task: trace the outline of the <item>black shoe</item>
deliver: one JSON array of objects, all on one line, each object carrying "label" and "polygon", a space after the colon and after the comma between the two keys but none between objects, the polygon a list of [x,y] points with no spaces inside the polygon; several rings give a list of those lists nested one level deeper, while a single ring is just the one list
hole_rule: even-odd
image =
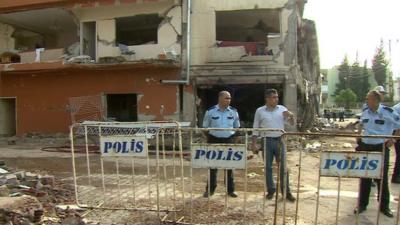
[{"label": "black shoe", "polygon": [[400,184],[400,177],[396,177],[392,178],[391,182],[396,184]]},{"label": "black shoe", "polygon": [[273,198],[274,194],[275,193],[269,193],[266,195],[266,199],[271,200]]},{"label": "black shoe", "polygon": [[391,212],[390,208],[385,208],[387,209],[381,209],[380,211],[386,216],[390,218],[394,218],[392,217],[394,216],[392,210]]},{"label": "black shoe", "polygon": [[203,197],[206,198],[210,197],[215,194],[213,193],[215,192],[210,192],[210,193],[206,191],[205,193],[204,191]]},{"label": "black shoe", "polygon": [[286,196],[286,199],[291,202],[295,202],[296,200],[296,198],[290,193],[289,192]]},{"label": "black shoe", "polygon": [[237,194],[233,192],[229,192],[228,195],[233,198],[237,198],[239,196]]},{"label": "black shoe", "polygon": [[356,213],[360,214],[364,212],[365,210],[366,212],[366,207],[359,207],[354,209],[354,214],[358,214]]}]

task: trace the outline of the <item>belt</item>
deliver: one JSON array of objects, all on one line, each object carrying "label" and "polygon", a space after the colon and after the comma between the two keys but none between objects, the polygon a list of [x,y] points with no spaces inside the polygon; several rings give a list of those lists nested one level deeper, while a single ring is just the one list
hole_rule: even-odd
[{"label": "belt", "polygon": [[217,137],[213,135],[209,134],[210,137],[220,139],[229,139],[233,137],[235,135],[232,135],[228,137]]},{"label": "belt", "polygon": [[267,139],[275,140],[279,140],[282,138],[280,137],[264,137]]},{"label": "belt", "polygon": [[373,144],[369,144],[362,142],[360,142],[364,145],[373,146],[380,146],[384,144],[384,143]]}]

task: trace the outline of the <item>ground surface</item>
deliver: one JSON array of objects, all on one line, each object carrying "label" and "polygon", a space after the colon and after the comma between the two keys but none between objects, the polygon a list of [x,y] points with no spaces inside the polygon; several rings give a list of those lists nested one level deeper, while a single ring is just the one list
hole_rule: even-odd
[{"label": "ground surface", "polygon": [[[132,172],[132,161],[128,159],[121,160],[105,159],[103,165],[98,154],[90,154],[88,158],[83,154],[77,154],[75,158],[78,198],[81,204],[92,206],[99,206],[111,209],[120,208],[140,209],[139,211],[98,209],[87,211],[85,217],[94,221],[98,221],[102,224],[158,224],[157,216],[170,220],[182,219],[182,221],[206,224],[273,224],[275,207],[275,200],[264,200],[264,189],[263,162],[261,154],[248,161],[248,171],[240,170],[235,171],[235,181],[238,198],[225,198],[223,185],[223,172],[219,171],[219,183],[216,193],[210,200],[202,197],[207,179],[207,171],[200,169],[191,170],[187,159],[183,159],[183,177],[181,173],[180,161],[178,157],[174,160],[172,156],[160,157],[157,177],[157,161],[154,155],[149,161],[142,159],[133,160],[134,170]],[[355,146],[354,138],[336,138],[328,137],[313,139],[302,139],[298,137],[288,137],[288,165],[292,192],[298,199],[297,203],[284,202],[279,194],[278,201],[277,218],[278,224],[283,224],[283,213],[287,224],[295,224],[296,212],[297,207],[297,224],[313,224],[315,219],[317,200],[319,150],[353,150]],[[20,138],[15,140],[15,144],[4,138],[0,140],[0,159],[5,160],[7,166],[18,170],[37,171],[54,175],[68,183],[73,183],[73,167],[70,153],[58,152],[45,152],[40,148],[51,146],[61,146],[67,144],[68,139],[62,135],[58,137],[48,137]],[[336,218],[338,178],[321,178],[321,192],[319,205],[318,224],[335,224]],[[338,220],[338,224],[355,224],[357,217],[352,213],[357,201],[358,179],[342,179],[340,203]],[[376,188],[372,188],[370,205],[367,211],[359,216],[359,224],[376,224],[377,214]],[[396,215],[400,185],[391,183],[391,207]],[[396,224],[396,218],[390,219],[380,213],[380,224]],[[321,146],[314,149],[306,148],[307,144],[318,146],[318,142]],[[298,181],[300,163],[299,158],[301,152],[300,185]],[[158,214],[149,210],[157,210],[157,201],[161,212]],[[392,163],[394,158],[394,151],[391,151],[391,161]],[[88,176],[88,160],[90,165],[90,176]],[[150,176],[148,176],[147,162],[149,165]],[[391,163],[390,173],[393,171]],[[178,212],[173,212],[174,207]],[[102,164],[104,175],[102,175]]]}]

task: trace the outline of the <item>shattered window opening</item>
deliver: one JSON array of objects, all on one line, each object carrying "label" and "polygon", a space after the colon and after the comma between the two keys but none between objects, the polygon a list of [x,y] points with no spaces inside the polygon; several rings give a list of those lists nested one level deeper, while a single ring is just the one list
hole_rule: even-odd
[{"label": "shattered window opening", "polygon": [[253,10],[218,11],[216,11],[216,39],[218,47],[223,47],[244,46],[248,55],[272,55],[273,53],[269,51],[269,39],[280,37],[280,18],[279,10],[273,9],[257,9]]},{"label": "shattered window opening", "polygon": [[157,14],[148,14],[146,15],[138,15],[131,17],[126,17],[116,18],[116,40],[118,44],[122,44],[130,46],[136,45],[151,44],[158,44],[158,29],[160,22],[161,24],[162,18]]}]

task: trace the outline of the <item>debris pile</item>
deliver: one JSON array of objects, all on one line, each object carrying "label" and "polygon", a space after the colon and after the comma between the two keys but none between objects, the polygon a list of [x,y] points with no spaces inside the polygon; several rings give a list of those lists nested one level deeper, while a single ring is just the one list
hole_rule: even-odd
[{"label": "debris pile", "polygon": [[62,183],[61,181],[50,175],[42,175],[30,172],[22,171],[13,171],[6,166],[4,161],[0,161],[0,224],[18,224],[22,225],[39,224],[44,224],[83,225],[87,224],[78,211],[83,209],[70,207],[74,202],[74,193],[71,185]]}]

